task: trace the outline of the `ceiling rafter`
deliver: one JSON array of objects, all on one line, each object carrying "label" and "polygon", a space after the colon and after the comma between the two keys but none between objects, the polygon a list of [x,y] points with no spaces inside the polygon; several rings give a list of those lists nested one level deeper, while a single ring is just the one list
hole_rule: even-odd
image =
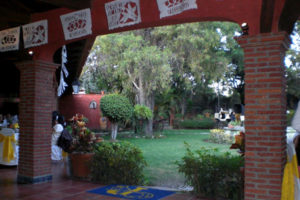
[{"label": "ceiling rafter", "polygon": [[25,4],[17,0],[10,0],[10,5],[11,3],[14,7],[18,7],[20,9],[25,11],[26,12],[30,13],[32,10],[28,7],[24,5]]},{"label": "ceiling rafter", "polygon": [[[27,23],[30,21],[30,15],[28,13],[16,11],[12,9],[6,9],[2,7],[0,7],[0,12],[2,16],[1,17],[1,21],[6,21],[9,26],[11,23],[14,27],[14,24],[18,24],[18,23],[22,24]],[[3,24],[0,25],[0,30],[2,30]]]}]

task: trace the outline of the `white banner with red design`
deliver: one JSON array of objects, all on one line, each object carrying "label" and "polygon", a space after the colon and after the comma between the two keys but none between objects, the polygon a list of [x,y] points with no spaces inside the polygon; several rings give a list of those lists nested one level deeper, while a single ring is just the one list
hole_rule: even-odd
[{"label": "white banner with red design", "polygon": [[182,13],[184,11],[192,9],[197,9],[197,7],[196,0],[157,0],[157,2],[160,12],[160,18],[171,16]]},{"label": "white banner with red design", "polygon": [[70,13],[60,16],[61,21],[65,38],[65,40],[69,40],[85,36],[91,34],[93,34],[92,33],[91,12],[89,8]]},{"label": "white banner with red design", "polygon": [[105,8],[108,22],[108,28],[111,30],[116,28],[123,27],[131,25],[140,23],[141,21],[140,5],[140,1],[138,0],[117,0],[105,4]]},{"label": "white banner with red design", "polygon": [[15,27],[17,28],[12,28],[1,31],[0,32],[0,52],[16,50],[20,49],[19,48],[19,43],[20,27]]},{"label": "white banner with red design", "polygon": [[22,26],[23,36],[24,43],[24,47],[27,48],[37,46],[48,43],[48,24],[47,20],[43,20],[39,21],[25,25]]},{"label": "white banner with red design", "polygon": [[68,77],[69,73],[66,67],[67,59],[67,50],[65,44],[62,48],[61,59],[61,66],[60,81],[59,85],[57,89],[57,95],[60,97],[63,93],[65,90],[65,89],[68,85],[65,81],[63,76]]}]

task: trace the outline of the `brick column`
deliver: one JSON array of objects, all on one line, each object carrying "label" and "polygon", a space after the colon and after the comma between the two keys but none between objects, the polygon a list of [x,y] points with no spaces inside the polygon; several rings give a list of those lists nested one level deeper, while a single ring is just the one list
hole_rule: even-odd
[{"label": "brick column", "polygon": [[57,107],[55,96],[54,79],[57,66],[56,64],[42,61],[25,61],[27,62],[18,63],[17,66],[20,71],[20,93],[19,116],[20,126],[19,147],[18,183],[36,183],[49,181],[52,179],[51,170],[51,152],[52,114],[53,108]]},{"label": "brick column", "polygon": [[278,33],[270,33],[251,36],[242,36],[236,39],[244,50],[245,76],[245,118],[246,140],[245,171],[245,200],[281,200],[281,185],[286,158],[286,85],[284,61],[285,52],[289,46],[290,42],[288,35],[283,32]]}]

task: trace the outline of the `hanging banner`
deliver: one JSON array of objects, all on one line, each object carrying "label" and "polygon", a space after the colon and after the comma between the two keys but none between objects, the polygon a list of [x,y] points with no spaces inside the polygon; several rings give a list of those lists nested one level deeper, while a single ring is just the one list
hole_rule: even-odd
[{"label": "hanging banner", "polygon": [[20,31],[20,27],[15,27],[17,28],[12,28],[1,31],[0,32],[0,52],[10,51],[14,50],[18,50],[19,48],[19,43]]},{"label": "hanging banner", "polygon": [[105,4],[105,8],[108,22],[108,28],[111,30],[116,28],[121,27],[127,26],[140,23],[141,21],[140,4],[139,0],[117,0]]},{"label": "hanging banner", "polygon": [[27,48],[37,46],[48,43],[48,25],[47,20],[42,20],[40,21],[39,21],[22,26],[23,36],[24,43],[24,47]]},{"label": "hanging banner", "polygon": [[70,13],[60,16],[61,21],[63,28],[65,39],[65,40],[69,40],[87,35],[92,34],[92,31],[91,14],[89,7],[88,9],[85,9],[78,11]]},{"label": "hanging banner", "polygon": [[60,81],[59,85],[57,89],[57,95],[60,97],[63,93],[65,90],[65,88],[69,85],[65,82],[64,77],[65,74],[65,77],[68,77],[69,73],[66,67],[67,59],[67,50],[65,44],[62,48],[61,59],[61,66]]},{"label": "hanging banner", "polygon": [[184,11],[192,9],[197,9],[197,7],[196,0],[157,0],[157,2],[160,12],[160,18],[171,16],[182,13]]}]

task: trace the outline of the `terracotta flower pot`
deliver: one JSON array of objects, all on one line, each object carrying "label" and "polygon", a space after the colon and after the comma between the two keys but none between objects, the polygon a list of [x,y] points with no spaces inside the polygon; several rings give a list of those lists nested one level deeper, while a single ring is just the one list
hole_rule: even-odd
[{"label": "terracotta flower pot", "polygon": [[90,172],[90,163],[94,154],[95,153],[71,153],[70,156],[71,159],[72,173],[74,177],[79,178],[85,179],[89,178]]}]

